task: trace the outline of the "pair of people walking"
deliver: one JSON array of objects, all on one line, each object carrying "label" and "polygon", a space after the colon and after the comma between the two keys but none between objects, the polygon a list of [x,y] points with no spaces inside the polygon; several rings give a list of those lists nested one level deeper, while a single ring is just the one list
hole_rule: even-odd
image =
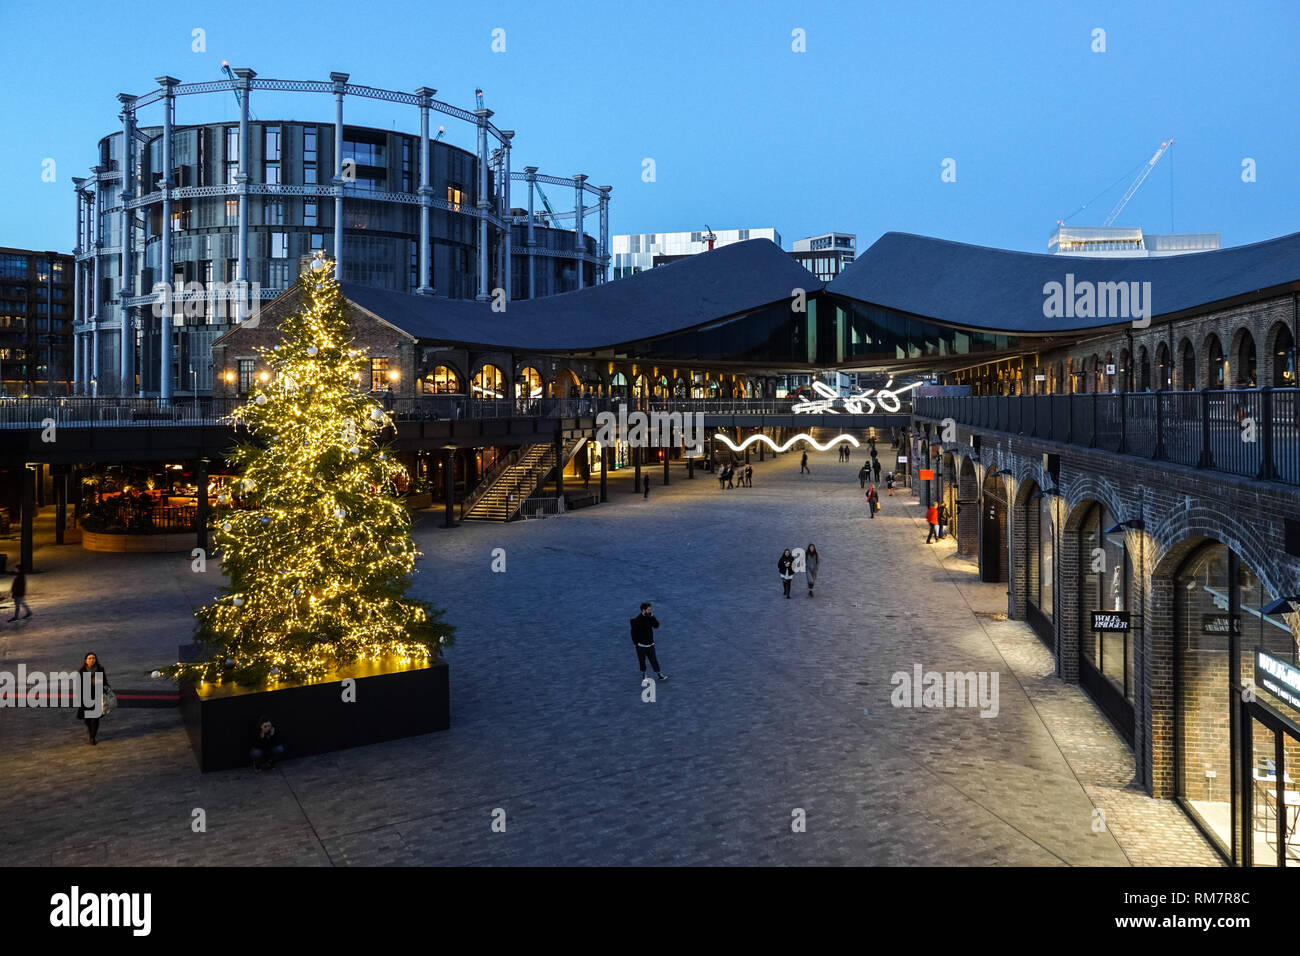
[{"label": "pair of people walking", "polygon": [[[810,543],[805,550],[803,562],[809,597],[813,597],[819,569],[820,558],[815,545]],[[792,550],[787,548],[783,552],[778,561],[778,573],[782,584],[784,597],[790,599],[791,586],[795,573],[795,560]]]},{"label": "pair of people walking", "polygon": [[850,461],[850,450],[848,444],[843,444],[839,446],[839,461],[844,462]]}]

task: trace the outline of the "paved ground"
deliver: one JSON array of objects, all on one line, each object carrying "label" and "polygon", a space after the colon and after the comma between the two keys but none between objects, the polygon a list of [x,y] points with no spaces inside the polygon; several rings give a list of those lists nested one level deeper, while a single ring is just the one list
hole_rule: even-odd
[{"label": "paved ground", "polygon": [[[1172,803],[1152,800],[1131,785],[1133,758],[1080,689],[1055,680],[1048,652],[1022,624],[980,616],[1005,610],[1005,585],[981,585],[949,541],[926,547],[919,506],[903,491],[870,521],[854,476],[863,456],[842,465],[833,452],[812,455],[812,474],[799,476],[797,454],[755,465],[754,488],[722,491],[708,475],[652,488],[649,502],[630,494],[630,472],[610,480],[612,502],[558,519],[443,529],[433,513],[416,530],[426,558],[418,589],[447,608],[459,640],[450,653],[453,728],[448,732],[290,762],[271,773],[199,774],[176,712],[124,709],[109,718],[94,749],[67,711],[0,711],[0,852],[8,864],[561,864],[565,863],[1051,865],[1218,864],[1218,859]],[[45,543],[30,590],[37,616],[0,630],[0,668],[74,667],[88,648],[100,653],[117,687],[143,683],[189,634],[192,610],[214,594],[216,568],[193,574],[187,556],[99,556]],[[990,720],[973,709],[892,707],[891,674],[923,670],[999,672],[999,713]],[[661,661],[671,679],[645,704],[626,623],[643,599],[656,603]],[[811,542],[824,554],[816,599],[797,580],[790,601],[782,598],[775,565],[781,548]],[[507,572],[490,572],[491,551],[506,549]],[[206,812],[207,833],[190,829],[195,808]],[[505,810],[506,832],[491,831],[496,808]],[[806,832],[791,832],[796,809],[806,815]],[[1105,811],[1106,829],[1094,833],[1095,809]]]}]

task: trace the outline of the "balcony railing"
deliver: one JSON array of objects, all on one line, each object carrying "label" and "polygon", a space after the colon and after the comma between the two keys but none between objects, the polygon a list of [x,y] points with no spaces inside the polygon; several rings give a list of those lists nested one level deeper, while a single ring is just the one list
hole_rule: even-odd
[{"label": "balcony railing", "polygon": [[915,403],[917,417],[939,421],[948,418],[969,427],[1005,432],[1246,477],[1300,485],[1300,388],[1265,388],[1249,390],[1164,391],[1152,393],[1120,393],[1029,396],[920,396]]},{"label": "balcony railing", "polygon": [[[606,411],[618,415],[621,405],[631,412],[698,413],[721,415],[791,415],[792,399],[644,399],[616,397],[514,399],[487,399],[447,395],[388,398],[383,392],[372,396],[389,410],[396,421],[469,420],[526,418],[589,418]],[[71,396],[67,397],[0,397],[0,429],[40,428],[50,418],[60,427],[197,426],[224,424],[232,411],[248,399],[211,397],[133,398]],[[911,406],[904,402],[898,412],[887,413],[878,406],[873,414],[909,415]],[[822,414],[849,415],[842,407]]]}]

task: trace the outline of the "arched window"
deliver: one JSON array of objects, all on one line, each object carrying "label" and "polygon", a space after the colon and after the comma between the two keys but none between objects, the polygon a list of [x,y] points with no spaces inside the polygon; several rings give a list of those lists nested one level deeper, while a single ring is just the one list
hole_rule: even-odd
[{"label": "arched window", "polygon": [[627,398],[629,393],[627,377],[621,372],[617,372],[612,377],[610,381],[610,396]]},{"label": "arched window", "polygon": [[1296,384],[1295,363],[1295,340],[1289,327],[1283,323],[1278,323],[1273,336],[1272,386],[1277,387],[1292,387]]},{"label": "arched window", "polygon": [[1138,355],[1138,391],[1144,392],[1148,392],[1152,390],[1152,381],[1150,355],[1146,346],[1141,346]]},{"label": "arched window", "polygon": [[1255,342],[1250,331],[1244,328],[1239,330],[1234,338],[1233,363],[1230,367],[1233,388],[1255,388],[1257,381],[1257,359]]},{"label": "arched window", "polygon": [[524,400],[541,398],[543,393],[543,381],[541,375],[535,368],[529,366],[521,369],[515,379],[515,394],[517,399]]},{"label": "arched window", "polygon": [[473,377],[471,381],[471,394],[473,398],[490,399],[500,399],[504,397],[506,379],[501,369],[494,365],[489,364],[483,366]]},{"label": "arched window", "polygon": [[1156,356],[1157,374],[1155,386],[1158,390],[1171,388],[1172,368],[1169,347],[1164,341],[1158,344]]},{"label": "arched window", "polygon": [[1205,344],[1205,353],[1207,361],[1207,387],[1213,389],[1224,389],[1224,354],[1222,345],[1217,335],[1212,334],[1207,337]]},{"label": "arched window", "polygon": [[461,386],[459,378],[456,372],[446,365],[438,365],[424,377],[424,392],[431,394],[457,394],[461,392]]},{"label": "arched window", "polygon": [[1078,565],[1080,577],[1079,609],[1080,659],[1127,701],[1127,723],[1131,724],[1134,695],[1134,632],[1131,622],[1127,631],[1121,628],[1119,619],[1101,622],[1104,627],[1093,630],[1093,611],[1127,616],[1132,568],[1128,555],[1123,531],[1106,533],[1117,525],[1117,520],[1102,503],[1094,501],[1083,506],[1088,509],[1080,525]]},{"label": "arched window", "polygon": [[1179,345],[1181,360],[1180,386],[1184,390],[1195,390],[1197,386],[1196,357],[1194,349],[1190,340],[1185,337]]},{"label": "arched window", "polygon": [[552,381],[550,392],[550,398],[566,398],[579,396],[581,392],[576,374],[568,368],[560,370]]}]

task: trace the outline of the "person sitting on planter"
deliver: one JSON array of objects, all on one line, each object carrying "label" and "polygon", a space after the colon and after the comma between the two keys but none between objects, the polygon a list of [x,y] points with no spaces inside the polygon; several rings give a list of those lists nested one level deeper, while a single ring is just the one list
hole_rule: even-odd
[{"label": "person sitting on planter", "polygon": [[253,767],[255,771],[273,768],[276,759],[283,757],[285,750],[283,744],[279,742],[278,736],[273,724],[269,717],[264,716],[259,718],[255,727],[250,756],[253,761]]}]

